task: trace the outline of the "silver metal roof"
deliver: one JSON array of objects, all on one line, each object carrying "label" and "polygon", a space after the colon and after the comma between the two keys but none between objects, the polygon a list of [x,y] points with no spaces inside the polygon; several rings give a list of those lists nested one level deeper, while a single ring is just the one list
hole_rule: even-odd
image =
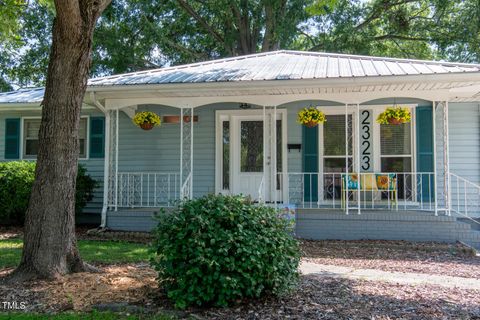
[{"label": "silver metal roof", "polygon": [[[273,52],[255,54],[171,67],[90,79],[88,83],[90,87],[138,85],[180,83],[232,82],[273,80],[320,79],[417,75],[427,75],[461,73],[473,73],[480,72],[480,64],[470,64],[388,58],[313,52],[291,51],[282,50]],[[44,88],[34,88],[5,93],[0,93],[0,103],[37,103],[42,101]]]},{"label": "silver metal roof", "polygon": [[480,65],[416,60],[386,58],[326,53],[294,51],[282,51],[256,54],[172,67],[91,79],[88,84],[92,86],[138,85],[180,83],[229,82],[264,80],[281,80],[365,77],[396,76],[412,75],[480,72]]},{"label": "silver metal roof", "polygon": [[44,92],[44,88],[33,88],[31,89],[22,89],[15,91],[10,92],[0,93],[0,104],[11,103],[25,104],[32,103],[39,103],[43,100]]}]

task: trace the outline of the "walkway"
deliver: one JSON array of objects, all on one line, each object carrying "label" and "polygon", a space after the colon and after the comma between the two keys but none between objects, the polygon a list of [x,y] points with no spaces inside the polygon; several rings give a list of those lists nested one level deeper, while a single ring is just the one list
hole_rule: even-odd
[{"label": "walkway", "polygon": [[380,281],[411,285],[422,284],[436,285],[451,288],[455,287],[459,288],[480,290],[480,279],[449,276],[423,274],[419,273],[388,272],[374,269],[358,269],[349,267],[330,265],[319,264],[311,262],[301,261],[300,272],[305,275],[312,274],[325,277],[339,277],[351,279],[358,279],[372,281]]}]

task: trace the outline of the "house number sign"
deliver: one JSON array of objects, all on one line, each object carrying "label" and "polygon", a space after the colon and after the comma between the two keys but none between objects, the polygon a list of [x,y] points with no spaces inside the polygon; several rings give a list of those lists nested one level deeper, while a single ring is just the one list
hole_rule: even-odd
[{"label": "house number sign", "polygon": [[361,142],[360,140],[361,145],[360,149],[361,157],[361,167],[362,171],[368,172],[373,170],[372,161],[372,112],[369,110],[361,110],[361,126],[360,130],[361,134]]}]

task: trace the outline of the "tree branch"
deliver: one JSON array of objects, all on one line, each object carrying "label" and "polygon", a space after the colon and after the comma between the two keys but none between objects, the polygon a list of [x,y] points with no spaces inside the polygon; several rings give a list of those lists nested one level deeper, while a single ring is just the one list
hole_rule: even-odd
[{"label": "tree branch", "polygon": [[385,40],[396,39],[400,40],[417,41],[430,41],[430,39],[429,38],[419,37],[413,37],[398,35],[391,34],[387,34],[385,35],[384,35],[373,37],[374,40]]},{"label": "tree branch", "polygon": [[208,24],[206,20],[201,17],[186,1],[182,0],[177,0],[177,3],[192,17],[199,23],[203,26],[205,30],[211,34],[216,40],[223,43],[225,42],[223,38],[212,26]]},{"label": "tree branch", "polygon": [[383,6],[380,4],[373,8],[372,12],[369,17],[365,19],[365,20],[355,27],[353,28],[357,30],[363,28],[373,21],[381,17],[385,12],[386,11],[398,5],[410,3],[419,1],[417,0],[402,0],[394,2],[390,2],[390,0],[385,0],[383,4]]}]

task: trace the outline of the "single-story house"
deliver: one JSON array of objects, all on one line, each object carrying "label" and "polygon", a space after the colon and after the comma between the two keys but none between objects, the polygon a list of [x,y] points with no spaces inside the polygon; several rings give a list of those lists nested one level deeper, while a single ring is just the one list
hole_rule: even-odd
[{"label": "single-story house", "polygon": [[[242,194],[256,201],[295,212],[297,236],[318,239],[388,239],[458,241],[480,246],[480,233],[477,220],[480,216],[480,65],[312,52],[277,51],[91,79],[85,96],[80,131],[80,157],[91,175],[103,183],[86,210],[101,213],[101,226],[119,230],[148,231],[155,225],[152,215],[162,207],[171,207],[178,199],[198,197],[209,193]],[[43,87],[0,93],[0,161],[36,159]],[[411,111],[412,121],[399,125],[378,124],[375,119],[386,107],[403,106]],[[297,114],[303,107],[315,107],[325,113],[326,121],[314,128],[297,124]],[[153,111],[162,118],[162,125],[146,132],[134,125],[131,119],[138,111]]]}]

